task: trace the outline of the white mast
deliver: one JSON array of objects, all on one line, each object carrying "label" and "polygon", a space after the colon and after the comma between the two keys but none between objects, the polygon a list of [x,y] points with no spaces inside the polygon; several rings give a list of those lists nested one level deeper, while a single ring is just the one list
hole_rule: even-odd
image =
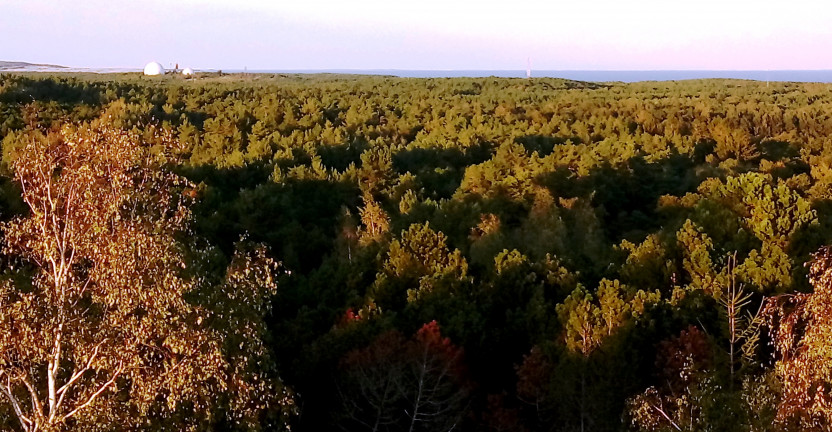
[{"label": "white mast", "polygon": [[530,79],[531,77],[531,64],[530,57],[528,57],[527,60],[527,68],[526,75],[527,79]]}]

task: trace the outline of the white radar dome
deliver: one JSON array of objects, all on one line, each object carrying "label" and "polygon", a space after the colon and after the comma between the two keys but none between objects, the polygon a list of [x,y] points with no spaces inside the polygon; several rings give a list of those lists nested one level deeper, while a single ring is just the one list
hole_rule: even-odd
[{"label": "white radar dome", "polygon": [[161,64],[157,62],[150,62],[145,66],[144,71],[144,75],[163,75],[165,72],[165,70]]},{"label": "white radar dome", "polygon": [[192,76],[194,73],[193,69],[188,67],[182,70],[182,75],[187,76]]}]

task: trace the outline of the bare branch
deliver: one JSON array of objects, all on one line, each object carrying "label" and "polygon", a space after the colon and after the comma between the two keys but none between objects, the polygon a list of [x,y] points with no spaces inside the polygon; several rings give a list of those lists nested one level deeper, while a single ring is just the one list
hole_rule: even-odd
[{"label": "bare branch", "polygon": [[[90,369],[92,364],[97,356],[100,348],[107,340],[106,338],[97,344],[84,367],[75,372],[67,382],[55,392],[60,396],[55,407],[56,412],[60,408],[70,386],[83,376],[84,373]],[[50,417],[52,417],[52,413],[50,413]]]},{"label": "bare branch", "polygon": [[87,399],[87,401],[77,407],[66,415],[61,418],[62,422],[71,417],[80,411],[92,404],[98,396],[110,387],[116,380],[124,369],[123,363],[120,363],[118,368],[110,379],[110,380],[105,383],[93,394]]},{"label": "bare branch", "polygon": [[654,409],[664,417],[671,425],[674,428],[678,431],[682,430],[680,426],[675,423],[666,413],[665,411],[658,406],[657,405],[649,404],[650,407]]},{"label": "bare branch", "polygon": [[9,401],[12,405],[15,412],[23,428],[28,431],[33,423],[31,419],[24,415],[19,402],[13,394],[10,384],[10,380],[7,380],[7,383],[4,385],[0,384],[0,390],[3,394]]}]

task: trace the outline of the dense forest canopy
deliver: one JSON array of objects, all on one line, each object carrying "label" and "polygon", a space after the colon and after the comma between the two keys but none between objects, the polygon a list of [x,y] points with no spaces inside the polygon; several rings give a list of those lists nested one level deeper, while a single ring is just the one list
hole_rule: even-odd
[{"label": "dense forest canopy", "polygon": [[[195,79],[107,74],[0,74],[0,124],[4,247],[0,321],[41,283],[30,252],[13,229],[38,216],[21,167],[31,165],[33,146],[52,153],[82,134],[129,137],[155,169],[181,182],[170,190],[189,205],[183,227],[155,231],[152,237],[178,243],[174,259],[189,262],[177,306],[192,317],[207,314],[188,331],[215,335],[226,344],[212,345],[217,367],[200,380],[220,382],[215,406],[168,402],[157,393],[131,394],[140,381],[115,383],[106,407],[132,406],[119,415],[153,418],[134,427],[229,430],[258,429],[408,431],[477,430],[514,431],[829,430],[832,392],[829,295],[832,227],[832,85],[718,80],[600,84],[551,79],[418,79],[325,75],[203,75]],[[11,403],[0,403],[8,427],[20,427]],[[90,428],[109,430],[125,420],[113,414]],[[19,357],[0,355],[0,369],[18,367]],[[92,265],[100,256],[92,254],[72,268]],[[186,420],[195,412],[209,412],[201,423]],[[205,390],[180,390],[203,402]],[[69,165],[60,165],[54,175],[68,179]],[[82,427],[84,417],[55,428]],[[86,269],[75,283],[94,277]]]}]

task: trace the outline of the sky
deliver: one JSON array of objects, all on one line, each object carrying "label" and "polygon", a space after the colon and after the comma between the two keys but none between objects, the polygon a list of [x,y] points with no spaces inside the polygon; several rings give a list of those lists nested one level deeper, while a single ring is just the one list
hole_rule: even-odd
[{"label": "sky", "polygon": [[571,0],[119,0],[0,0],[0,60],[99,68],[140,68],[150,60],[202,69],[297,70],[324,69],[525,70],[528,60],[536,70],[801,70],[832,69],[832,2],[821,0]]}]

